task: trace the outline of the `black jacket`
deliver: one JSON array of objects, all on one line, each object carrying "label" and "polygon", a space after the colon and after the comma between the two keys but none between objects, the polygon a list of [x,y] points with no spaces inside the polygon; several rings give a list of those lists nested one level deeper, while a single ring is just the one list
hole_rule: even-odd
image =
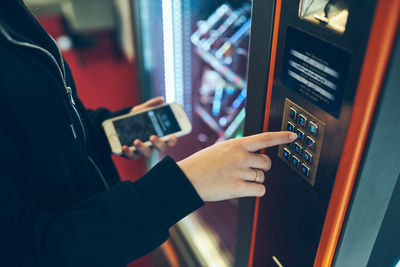
[{"label": "black jacket", "polygon": [[100,123],[110,117],[121,114],[127,110],[116,113],[103,109],[92,111],[86,110],[77,97],[71,73],[53,41],[19,0],[0,0],[0,218],[0,266],[122,266],[154,249],[167,239],[169,227],[203,204],[189,181],[173,160],[167,157],[137,182],[121,182],[110,158],[110,150]]}]

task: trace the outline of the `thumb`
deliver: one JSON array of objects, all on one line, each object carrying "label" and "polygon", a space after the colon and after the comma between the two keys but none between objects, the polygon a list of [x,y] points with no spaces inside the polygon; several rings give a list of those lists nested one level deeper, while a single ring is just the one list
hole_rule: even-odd
[{"label": "thumb", "polygon": [[144,109],[151,107],[160,105],[164,103],[164,98],[162,97],[155,97],[157,98],[153,98],[143,103],[132,108],[131,113],[137,112]]},{"label": "thumb", "polygon": [[254,152],[264,148],[292,142],[298,137],[295,133],[287,131],[282,131],[280,132],[268,132],[255,135],[251,136],[245,137],[243,139],[244,144],[243,145],[246,150],[250,152]]},{"label": "thumb", "polygon": [[155,97],[157,98],[153,98],[149,100],[142,104],[143,109],[144,108],[147,107],[156,106],[161,104],[164,103],[164,98],[162,97]]}]

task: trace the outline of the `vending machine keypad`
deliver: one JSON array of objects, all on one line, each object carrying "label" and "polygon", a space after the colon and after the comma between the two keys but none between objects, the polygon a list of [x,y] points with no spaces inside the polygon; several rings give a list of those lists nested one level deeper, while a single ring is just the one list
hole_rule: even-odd
[{"label": "vending machine keypad", "polygon": [[312,185],[314,185],[321,151],[326,127],[324,123],[289,99],[285,99],[284,113],[281,130],[295,132],[298,138],[292,143],[279,146],[278,156],[284,160],[287,164],[303,178]]}]

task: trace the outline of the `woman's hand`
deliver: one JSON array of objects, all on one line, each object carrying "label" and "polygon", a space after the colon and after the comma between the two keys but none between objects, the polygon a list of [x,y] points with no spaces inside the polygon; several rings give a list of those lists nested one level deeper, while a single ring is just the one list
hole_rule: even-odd
[{"label": "woman's hand", "polygon": [[265,188],[262,184],[265,178],[263,174],[271,168],[271,160],[267,155],[254,153],[260,149],[286,143],[293,142],[297,137],[296,133],[286,132],[269,132],[242,138],[234,139],[219,143],[200,151],[185,159],[177,163],[182,170],[191,182],[203,201],[216,201],[234,198],[250,196],[263,196],[265,193]]},{"label": "woman's hand", "polygon": [[[177,142],[177,137],[174,135],[171,136],[167,142],[165,142],[160,138],[154,135],[152,135],[149,140],[152,144],[152,147],[148,146],[143,142],[139,140],[134,140],[133,145],[136,150],[134,151],[127,146],[126,145],[122,147],[122,152],[123,156],[127,158],[132,160],[136,159],[142,155],[146,157],[150,157],[153,153],[153,147],[162,152],[166,151],[167,146],[175,146]],[[133,107],[129,113],[136,113],[149,108],[153,107],[158,106],[164,103],[163,97],[157,97],[152,99],[151,99],[142,104]]]}]

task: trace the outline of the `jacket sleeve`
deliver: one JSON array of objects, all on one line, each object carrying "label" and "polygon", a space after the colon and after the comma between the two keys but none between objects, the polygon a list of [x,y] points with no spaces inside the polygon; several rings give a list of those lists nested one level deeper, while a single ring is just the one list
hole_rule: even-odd
[{"label": "jacket sleeve", "polygon": [[1,241],[0,246],[0,262],[18,266],[124,266],[131,261],[144,255],[162,244],[168,237],[168,228],[193,211],[204,204],[189,181],[173,160],[167,157],[136,182],[127,182],[120,183],[106,191],[79,202],[66,210],[55,212],[40,210],[32,211],[32,204],[27,200],[28,196],[22,195],[15,181],[4,171],[0,168],[0,177],[1,181],[0,192],[1,205],[0,230]]}]

